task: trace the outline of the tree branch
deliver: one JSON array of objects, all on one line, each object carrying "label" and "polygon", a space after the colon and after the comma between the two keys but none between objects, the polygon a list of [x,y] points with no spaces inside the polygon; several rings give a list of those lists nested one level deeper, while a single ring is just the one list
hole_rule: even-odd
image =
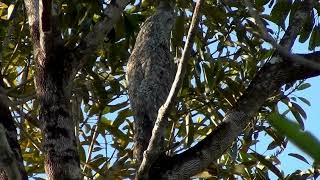
[{"label": "tree branch", "polygon": [[80,63],[78,68],[82,67],[88,60],[103,41],[103,40],[109,32],[110,32],[114,25],[119,19],[126,6],[129,4],[130,0],[112,0],[104,12],[105,16],[103,20],[95,25],[94,26],[92,31],[88,33],[86,37],[80,42],[79,47],[75,52],[79,51],[80,53]]},{"label": "tree branch", "polygon": [[[10,178],[14,178],[14,174],[18,173],[16,178],[24,179],[28,179],[28,177],[24,167],[22,155],[20,145],[19,145],[17,132],[14,119],[12,117],[11,113],[7,104],[6,103],[5,99],[7,98],[6,95],[0,92],[0,99],[2,99],[2,101],[0,101],[0,132],[0,145],[0,151],[6,151],[4,152],[0,152],[2,156],[9,156],[10,154],[10,157],[2,157],[5,159],[10,158],[7,160],[13,160],[10,165],[10,163],[5,165],[12,170],[8,171],[6,169],[6,175]],[[0,86],[1,88],[2,80],[1,75],[0,77]],[[1,176],[0,178],[1,180],[3,174],[1,173],[0,172]],[[5,163],[0,160],[1,162],[0,164]],[[2,143],[3,147],[1,147]],[[18,168],[17,172],[16,168]],[[8,145],[9,147],[6,146]]]},{"label": "tree branch", "polygon": [[[261,36],[264,40],[272,45],[282,57],[284,57],[294,62],[302,64],[311,68],[315,68],[319,70],[320,70],[320,65],[319,63],[315,63],[304,58],[300,56],[291,54],[291,53],[287,50],[292,48],[294,42],[287,43],[287,47],[284,47],[278,44],[274,38],[269,34],[268,35],[267,30],[266,28],[257,14],[254,10],[254,9],[251,3],[247,0],[244,1],[249,10],[249,12],[251,16],[255,19],[257,25],[260,29],[262,32]],[[308,1],[309,2],[305,2],[306,9],[310,11],[298,11],[303,13],[299,14],[301,13],[296,13],[295,16],[299,18],[300,20],[301,16],[306,16],[307,14],[305,13],[309,12],[309,14],[312,7],[312,2]],[[283,43],[285,43],[286,39],[284,39]],[[290,31],[288,32],[292,33],[294,32]],[[297,34],[296,32],[295,35]]]},{"label": "tree branch", "polygon": [[[292,56],[283,58],[289,61],[279,61],[275,64],[267,63],[265,65],[256,75],[247,89],[234,106],[227,113],[221,124],[208,135],[205,139],[201,141],[193,147],[182,153],[171,157],[166,157],[166,156],[159,158],[153,166],[150,172],[150,178],[179,179],[186,179],[200,172],[204,169],[211,163],[220,157],[230,146],[247,125],[250,120],[269,97],[284,84],[300,79],[303,79],[319,75],[320,72],[311,68],[305,66],[288,60]],[[290,25],[280,44],[290,50],[306,17],[305,15],[301,21],[297,21]],[[313,59],[313,62],[320,61],[318,56],[320,52],[316,53],[304,55],[304,58]],[[308,13],[311,9],[305,8],[301,13]]]},{"label": "tree branch", "polygon": [[39,101],[39,119],[41,123],[41,130],[43,134],[43,151],[45,162],[45,169],[48,179],[80,179],[81,174],[79,158],[76,143],[76,139],[73,130],[74,126],[71,114],[70,98],[71,94],[72,75],[74,68],[70,67],[72,62],[70,51],[65,47],[59,30],[57,24],[57,17],[52,12],[52,0],[40,0],[38,5],[36,1],[29,0],[25,0],[25,5],[28,13],[30,30],[34,48],[34,56],[36,71],[35,80],[36,94]]},{"label": "tree branch", "polygon": [[[229,148],[236,138],[248,124],[250,120],[269,97],[284,84],[293,82],[300,79],[304,79],[320,75],[320,71],[312,69],[302,65],[289,62],[283,62],[276,65],[268,64],[262,68],[243,95],[238,101],[233,108],[228,111],[222,123],[211,133],[203,140],[193,147],[182,153],[171,157],[161,157],[155,164],[150,176],[151,178],[158,177],[160,173],[162,178],[185,179],[200,172],[207,167],[210,163],[219,158]],[[319,52],[309,54],[301,55],[308,59],[314,57],[313,61],[320,62]]]},{"label": "tree branch", "polygon": [[137,179],[148,179],[148,172],[150,168],[153,163],[159,156],[161,152],[161,140],[164,136],[164,130],[167,123],[166,119],[167,119],[170,111],[175,102],[174,100],[178,93],[181,88],[182,84],[186,71],[187,60],[189,59],[195,35],[195,31],[200,17],[200,11],[203,0],[198,0],[196,4],[185,45],[178,67],[172,87],[164,105],[159,109],[157,119],[155,123],[154,127],[152,131],[152,135],[147,149],[144,153],[143,160],[138,170]]},{"label": "tree branch", "polygon": [[0,155],[1,153],[0,160],[0,167],[5,169],[6,174],[9,180],[21,180],[22,178],[19,170],[18,165],[15,158],[13,157],[15,156],[10,147],[6,137],[6,131],[2,124],[0,124]]}]

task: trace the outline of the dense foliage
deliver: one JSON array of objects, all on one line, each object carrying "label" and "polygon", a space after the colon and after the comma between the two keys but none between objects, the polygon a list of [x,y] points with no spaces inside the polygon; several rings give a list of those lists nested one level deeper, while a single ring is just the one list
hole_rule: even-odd
[{"label": "dense foliage", "polygon": [[[257,72],[273,55],[274,49],[259,36],[260,31],[247,9],[241,1],[220,1],[206,0],[202,9],[202,17],[196,32],[196,38],[191,57],[188,61],[187,74],[182,88],[176,101],[176,107],[171,111],[169,124],[166,133],[168,154],[179,153],[191,147],[213,130],[222,120],[225,114],[236,102],[246,89]],[[125,78],[126,64],[134,45],[136,36],[143,21],[153,13],[155,9],[147,0],[130,3],[110,32],[106,36],[102,44],[92,54],[91,58],[76,75],[72,88],[72,111],[78,144],[81,166],[85,177],[97,179],[115,179],[132,178],[137,168],[136,162],[132,158],[133,131],[131,110],[127,94],[127,84]],[[37,121],[39,103],[36,97],[34,79],[35,71],[32,46],[23,0],[1,0],[0,5],[0,32],[1,52],[0,57],[1,79],[1,93],[6,94],[19,134],[19,140],[26,169],[29,177],[43,177],[44,169],[41,144],[43,139],[40,129],[41,122]],[[303,97],[296,97],[293,93],[307,89],[311,85],[300,80],[292,84],[285,85],[266,101],[249,125],[220,159],[210,165],[199,177],[234,178],[236,175],[246,179],[268,179],[270,172],[282,179],[286,176],[277,165],[281,163],[278,157],[286,147],[289,139],[271,127],[266,118],[271,112],[277,112],[280,102],[287,106],[287,111],[292,113],[302,130],[307,116],[300,104],[304,103],[310,105],[309,101]],[[67,0],[56,0],[54,6],[65,46],[76,49],[82,38],[86,36],[93,26],[104,18],[103,10],[108,7],[108,2],[103,1]],[[300,1],[256,0],[252,2],[273,37],[280,40],[286,28],[301,5]],[[171,53],[176,61],[180,58],[195,2],[191,1],[177,0],[175,9],[177,17],[171,40]],[[309,43],[308,50],[313,51],[320,45],[320,30],[319,19],[320,5],[314,0],[314,9],[303,25],[298,40],[302,43]],[[266,150],[273,150],[271,155],[267,157],[255,151],[255,146],[265,134],[273,139]],[[287,176],[293,178],[318,176],[319,166],[304,172],[297,171]],[[291,154],[295,157],[304,160],[299,154]]]}]

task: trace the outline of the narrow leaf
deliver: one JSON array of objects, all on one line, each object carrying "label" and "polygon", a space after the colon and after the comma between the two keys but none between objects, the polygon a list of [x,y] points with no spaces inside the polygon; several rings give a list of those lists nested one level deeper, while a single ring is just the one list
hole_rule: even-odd
[{"label": "narrow leaf", "polygon": [[301,155],[294,153],[289,153],[288,155],[296,158],[300,160],[305,162],[305,163],[309,164],[309,162]]},{"label": "narrow leaf", "polygon": [[303,83],[305,84],[302,84],[296,89],[300,91],[301,90],[307,89],[307,88],[311,87],[311,84],[307,83]]},{"label": "narrow leaf", "polygon": [[7,19],[10,19],[11,16],[15,6],[16,5],[12,4],[8,7]]},{"label": "narrow leaf", "polygon": [[300,100],[309,106],[311,106],[311,103],[306,99],[302,97],[298,97]]},{"label": "narrow leaf", "polygon": [[280,171],[276,166],[272,164],[272,161],[268,160],[263,156],[257,153],[255,153],[251,154],[265,166],[267,167],[276,175],[281,179],[283,179],[284,178],[282,173]]}]

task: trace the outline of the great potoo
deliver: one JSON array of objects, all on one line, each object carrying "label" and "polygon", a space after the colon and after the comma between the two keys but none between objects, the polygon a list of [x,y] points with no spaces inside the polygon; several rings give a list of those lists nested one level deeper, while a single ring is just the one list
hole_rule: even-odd
[{"label": "great potoo", "polygon": [[161,2],[155,13],[143,23],[136,39],[136,42],[127,66],[127,76],[129,97],[134,116],[134,139],[135,143],[134,148],[134,155],[138,162],[142,160],[144,151],[147,147],[151,136],[154,123],[156,119],[158,110],[165,101],[169,93],[175,74],[175,65],[170,52],[170,33],[174,23],[174,10],[167,4]]}]

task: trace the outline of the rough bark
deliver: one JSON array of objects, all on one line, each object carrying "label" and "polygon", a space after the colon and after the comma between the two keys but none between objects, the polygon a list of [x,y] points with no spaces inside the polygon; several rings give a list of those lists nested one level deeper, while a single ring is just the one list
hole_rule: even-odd
[{"label": "rough bark", "polygon": [[43,148],[45,159],[45,169],[48,179],[80,179],[81,173],[79,160],[73,126],[74,126],[71,114],[70,98],[71,94],[71,84],[72,80],[71,76],[72,72],[71,61],[68,55],[68,50],[64,48],[63,42],[61,38],[60,33],[55,26],[55,19],[51,14],[51,1],[39,1],[38,5],[36,1],[25,0],[25,5],[27,10],[31,36],[34,46],[34,57],[36,65],[36,76],[35,81],[37,97],[40,103],[39,114],[39,119],[42,124],[42,132],[44,136],[43,144]]},{"label": "rough bark", "polygon": [[73,121],[71,114],[70,98],[71,96],[71,85],[72,81],[71,76],[71,69],[68,59],[68,52],[65,48],[61,40],[60,33],[55,30],[51,13],[51,1],[40,1],[39,14],[40,46],[37,50],[36,63],[36,68],[37,72],[36,77],[36,90],[40,104],[39,119],[43,124],[42,131],[44,135],[43,147],[45,158],[45,168],[48,178],[53,180],[58,179],[80,179],[81,172],[79,158],[78,154]]},{"label": "rough bark", "polygon": [[174,23],[174,14],[173,9],[167,4],[158,7],[155,13],[144,22],[138,34],[134,48],[128,62],[127,69],[128,91],[132,109],[134,113],[134,139],[135,143],[134,148],[134,154],[136,159],[141,163],[143,156],[143,152],[147,149],[158,110],[165,101],[169,93],[171,85],[174,79],[175,71],[175,67],[173,59],[170,54],[170,49],[169,45],[170,41],[170,32]]}]

